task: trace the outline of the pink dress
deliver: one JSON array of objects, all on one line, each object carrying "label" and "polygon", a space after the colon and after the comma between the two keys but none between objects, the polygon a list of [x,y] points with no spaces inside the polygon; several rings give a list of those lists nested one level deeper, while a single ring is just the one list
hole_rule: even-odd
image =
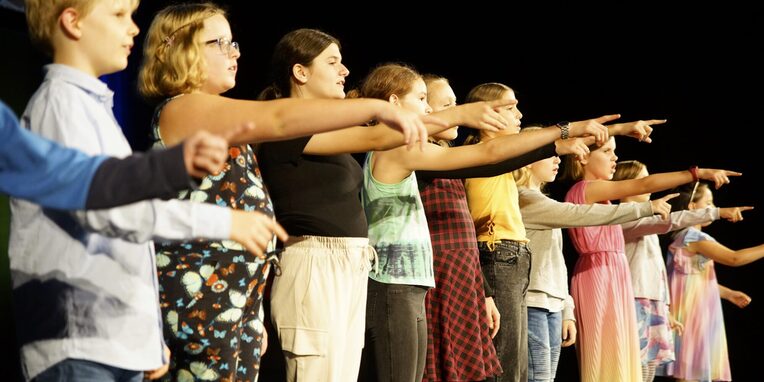
[{"label": "pink dress", "polygon": [[[575,315],[577,320],[578,336],[576,345],[581,381],[642,381],[639,340],[630,271],[624,251],[624,237],[620,225],[568,228],[570,239],[579,254],[573,273],[571,293],[576,305]],[[577,204],[585,204],[585,191],[588,181],[580,181],[569,190],[565,200]]]}]

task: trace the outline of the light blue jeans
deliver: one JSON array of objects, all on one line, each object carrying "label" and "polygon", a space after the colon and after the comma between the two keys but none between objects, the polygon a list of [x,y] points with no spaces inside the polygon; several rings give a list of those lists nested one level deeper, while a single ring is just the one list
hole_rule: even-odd
[{"label": "light blue jeans", "polygon": [[528,381],[554,381],[560,355],[561,343],[562,313],[558,312],[552,313],[545,309],[532,307],[528,307],[528,347],[529,351],[528,360],[529,364],[528,371]]},{"label": "light blue jeans", "polygon": [[123,369],[95,362],[85,360],[68,358],[52,366],[36,376],[33,380],[35,382],[49,382],[67,381],[90,382],[140,382],[144,380],[144,375],[143,371],[136,371]]}]

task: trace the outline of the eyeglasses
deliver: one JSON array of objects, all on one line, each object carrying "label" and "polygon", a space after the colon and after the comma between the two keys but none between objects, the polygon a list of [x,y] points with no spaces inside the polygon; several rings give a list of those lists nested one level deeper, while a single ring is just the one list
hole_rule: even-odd
[{"label": "eyeglasses", "polygon": [[228,56],[232,55],[232,50],[234,50],[238,53],[240,52],[240,48],[238,43],[226,38],[219,38],[203,42],[205,45],[216,44],[220,50],[221,53]]}]

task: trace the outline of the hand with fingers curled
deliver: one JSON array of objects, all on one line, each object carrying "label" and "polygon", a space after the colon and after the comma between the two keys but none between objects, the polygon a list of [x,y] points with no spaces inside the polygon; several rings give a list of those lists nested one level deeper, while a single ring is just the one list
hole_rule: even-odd
[{"label": "hand with fingers curled", "polygon": [[751,210],[755,207],[749,206],[742,206],[740,207],[730,207],[720,208],[719,211],[720,217],[728,221],[733,222],[738,222],[743,220],[742,212]]},{"label": "hand with fingers curled", "polygon": [[744,308],[748,306],[752,300],[748,295],[743,292],[735,290],[731,290],[723,297],[727,300],[734,304],[740,308]]},{"label": "hand with fingers curled", "polygon": [[405,142],[410,149],[419,144],[420,150],[427,142],[429,134],[426,125],[428,124],[440,126],[445,129],[449,126],[446,122],[434,116],[426,115],[423,116],[394,105],[391,103],[387,103],[374,117],[375,120],[403,133]]},{"label": "hand with fingers curled", "polygon": [[584,160],[586,156],[590,153],[589,146],[595,143],[595,136],[588,136],[586,137],[581,137],[565,139],[559,139],[555,141],[555,150],[558,156],[571,154],[576,156],[580,160]]},{"label": "hand with fingers curled", "polygon": [[607,126],[611,135],[617,135],[628,136],[637,139],[641,142],[649,143],[653,142],[650,136],[653,131],[653,125],[663,124],[668,121],[664,119],[652,119],[648,120],[642,120],[627,122],[612,124]]},{"label": "hand with fingers curled", "polygon": [[668,219],[671,212],[671,204],[668,203],[668,201],[680,195],[679,193],[673,193],[664,196],[658,199],[650,201],[653,213],[661,216],[663,220]]},{"label": "hand with fingers curled", "polygon": [[208,175],[216,175],[225,168],[226,162],[229,155],[229,142],[236,141],[240,141],[242,136],[247,136],[254,127],[254,123],[248,122],[223,134],[218,135],[203,131],[198,131],[183,141],[183,146],[184,162],[188,174],[193,177],[198,178],[202,178]]},{"label": "hand with fingers curled", "polygon": [[501,321],[499,312],[492,297],[486,297],[486,315],[488,320],[491,338],[495,337],[499,330]]},{"label": "hand with fingers curled", "polygon": [[562,324],[562,340],[561,347],[567,347],[575,344],[577,335],[576,322],[573,320],[564,320]]},{"label": "hand with fingers curled", "polygon": [[675,319],[675,317],[671,314],[669,314],[669,325],[671,329],[675,331],[678,336],[682,336],[684,330],[684,326],[682,323]]},{"label": "hand with fingers curled", "polygon": [[698,168],[694,171],[696,171],[697,178],[710,181],[714,183],[716,189],[718,189],[724,185],[730,183],[730,177],[735,176],[741,176],[742,173],[734,171],[720,169]]},{"label": "hand with fingers curled", "polygon": [[614,114],[612,115],[607,115],[592,119],[573,122],[570,123],[569,127],[570,137],[587,136],[594,136],[596,144],[601,145],[607,142],[610,135],[608,127],[603,124],[614,120],[620,118],[620,114]]},{"label": "hand with fingers curled", "polygon": [[258,257],[263,258],[269,244],[275,235],[283,242],[288,241],[288,235],[281,225],[277,223],[274,219],[258,211],[251,211],[231,210],[232,215],[231,234],[230,239],[239,243],[248,251]]},{"label": "hand with fingers curled", "polygon": [[228,141],[222,137],[203,131],[198,131],[183,142],[183,154],[185,166],[188,175],[197,178],[202,178],[208,175],[214,175],[222,171],[228,157]]}]

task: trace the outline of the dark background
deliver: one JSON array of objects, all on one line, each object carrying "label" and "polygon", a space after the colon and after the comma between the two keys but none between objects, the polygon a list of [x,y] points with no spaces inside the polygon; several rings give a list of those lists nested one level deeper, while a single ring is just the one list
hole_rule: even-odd
[{"label": "dark background", "polygon": [[[501,82],[513,87],[520,102],[524,125],[583,119],[620,112],[623,120],[666,118],[669,123],[656,129],[650,146],[619,138],[617,153],[621,159],[638,159],[647,164],[651,173],[682,169],[692,165],[739,170],[745,175],[714,195],[719,206],[752,205],[763,208],[761,190],[753,185],[761,182],[760,158],[763,49],[762,12],[749,9],[686,9],[678,13],[646,4],[630,8],[589,10],[557,7],[547,3],[544,10],[523,11],[507,6],[471,5],[418,14],[402,4],[367,3],[364,13],[327,3],[320,7],[274,4],[275,9],[267,12],[250,3],[229,1],[228,6],[235,39],[242,47],[237,86],[228,96],[253,99],[264,86],[272,48],[283,34],[298,27],[320,28],[342,41],[344,62],[350,68],[349,86],[358,82],[377,63],[396,61],[413,64],[418,70],[448,76],[460,100],[472,86],[485,82]],[[744,310],[723,302],[733,374],[738,381],[753,380],[760,372],[755,355],[764,338],[760,324],[764,314],[764,294],[758,283],[764,264],[758,263],[736,269],[717,265],[720,284],[749,293],[754,302]],[[0,7],[0,97],[19,114],[42,78],[41,67],[47,60],[29,45],[23,15]],[[141,43],[153,13],[170,2],[145,0],[134,17],[141,29],[127,70],[106,79],[118,95],[116,113],[136,151],[146,148],[151,109],[135,95],[135,77],[142,52]],[[707,230],[721,242],[736,250],[761,243],[762,214],[754,209],[742,223],[717,222]],[[0,256],[1,353],[15,355],[6,256]],[[575,352],[565,348],[558,373],[558,381],[576,380]],[[7,204],[0,200],[0,252],[6,252]],[[4,357],[3,369],[15,374],[14,357]],[[572,270],[574,254],[568,260]]]}]

